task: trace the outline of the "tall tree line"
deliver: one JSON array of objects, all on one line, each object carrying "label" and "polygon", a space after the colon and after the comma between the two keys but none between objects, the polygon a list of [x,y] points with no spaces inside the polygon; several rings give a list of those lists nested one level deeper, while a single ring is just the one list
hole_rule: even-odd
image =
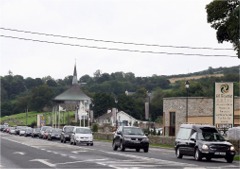
[{"label": "tall tree line", "polygon": [[[138,119],[144,120],[145,117],[144,112],[145,110],[144,103],[150,101],[150,111],[151,119],[155,120],[162,115],[163,105],[163,97],[182,97],[186,96],[185,81],[178,81],[171,84],[168,76],[160,76],[154,75],[150,77],[137,77],[132,73],[117,72],[109,74],[107,73],[101,73],[101,71],[97,70],[92,77],[88,75],[85,75],[79,78],[79,82],[82,89],[88,96],[92,98],[92,103],[91,108],[94,112],[95,117],[98,117],[105,113],[109,109],[115,107],[119,110],[125,111],[127,113]],[[72,76],[68,76],[63,79],[54,80],[50,75],[42,78],[23,78],[23,76],[17,75],[9,75],[1,77],[1,116],[9,115],[24,112],[28,109],[30,111],[35,111],[40,112],[52,107],[53,104],[52,99],[70,87],[72,80]],[[203,78],[196,80],[190,80],[189,96],[213,97],[213,87],[215,82],[234,82],[234,95],[239,97],[239,78],[238,67],[233,67],[231,68],[226,68],[216,69],[210,68],[206,71],[206,75],[225,70],[221,72],[225,76],[219,77]],[[148,93],[152,93],[149,99]],[[192,74],[188,76],[195,76]]]}]

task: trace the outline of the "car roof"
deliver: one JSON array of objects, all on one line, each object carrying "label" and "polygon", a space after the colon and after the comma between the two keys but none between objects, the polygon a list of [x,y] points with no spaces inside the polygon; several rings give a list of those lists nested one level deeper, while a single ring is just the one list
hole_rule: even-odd
[{"label": "car roof", "polygon": [[75,126],[75,128],[82,128],[91,129],[89,127],[85,127]]},{"label": "car roof", "polygon": [[197,131],[199,131],[203,128],[212,128],[216,129],[216,127],[211,125],[203,124],[204,125],[198,124],[181,124],[180,128],[189,128],[193,129]]}]

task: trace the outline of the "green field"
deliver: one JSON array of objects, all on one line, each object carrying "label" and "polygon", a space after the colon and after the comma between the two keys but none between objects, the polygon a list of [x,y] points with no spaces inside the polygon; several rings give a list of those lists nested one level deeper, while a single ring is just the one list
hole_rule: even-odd
[{"label": "green field", "polygon": [[[39,114],[43,115],[45,120],[45,124],[48,125],[52,124],[51,122],[55,123],[54,122],[54,117],[52,113],[53,112],[45,112],[41,113],[37,112],[29,112],[27,113],[21,113],[9,116],[5,116],[0,118],[0,123],[2,124],[6,122],[7,123],[11,126],[23,125],[27,125],[29,126],[33,124],[37,125],[37,115]],[[70,124],[73,120],[74,118],[74,112],[61,112],[61,116],[60,121],[61,124],[67,124],[68,122],[68,118],[69,116],[69,120]]]}]

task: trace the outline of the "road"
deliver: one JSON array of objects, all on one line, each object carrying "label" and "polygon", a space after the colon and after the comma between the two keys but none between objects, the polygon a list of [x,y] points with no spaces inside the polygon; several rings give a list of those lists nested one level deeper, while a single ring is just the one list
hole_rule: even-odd
[{"label": "road", "polygon": [[1,141],[1,155],[0,168],[66,168],[97,168],[134,169],[160,168],[173,169],[229,169],[240,168],[240,163],[235,161],[230,164],[221,159],[213,160],[209,162],[204,160],[199,162],[194,160],[193,157],[183,157],[183,159],[177,159],[175,156],[174,151],[170,149],[150,148],[148,153],[144,153],[143,151],[138,152],[128,149],[124,152],[112,150],[111,143],[105,142],[95,141],[93,146],[77,145],[77,146],[66,143],[60,143],[60,141],[49,141],[36,138],[27,137],[5,134],[7,133],[0,133]]}]

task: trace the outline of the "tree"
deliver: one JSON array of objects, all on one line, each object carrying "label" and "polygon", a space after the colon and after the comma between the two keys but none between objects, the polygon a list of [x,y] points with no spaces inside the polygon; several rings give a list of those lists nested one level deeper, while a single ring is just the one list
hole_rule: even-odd
[{"label": "tree", "polygon": [[238,53],[238,58],[240,58],[240,54],[239,33],[239,0],[221,0],[223,1],[217,0],[215,0],[206,6],[207,16],[207,22],[211,24],[211,28],[212,27],[218,31],[216,33],[218,42],[221,43],[224,41],[228,41],[233,44],[234,48]]}]

